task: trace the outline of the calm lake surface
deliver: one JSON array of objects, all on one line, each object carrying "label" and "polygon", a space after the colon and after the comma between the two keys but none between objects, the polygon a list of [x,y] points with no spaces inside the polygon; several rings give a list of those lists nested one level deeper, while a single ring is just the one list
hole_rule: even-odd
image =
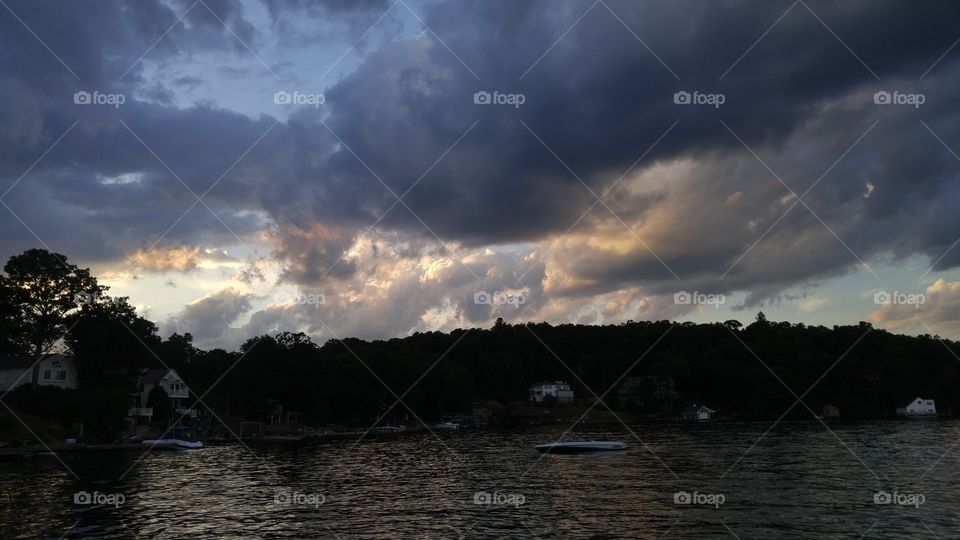
[{"label": "calm lake surface", "polygon": [[[0,538],[205,538],[268,537],[313,538],[948,538],[960,538],[960,446],[960,422],[953,420],[919,420],[830,423],[832,432],[814,420],[781,423],[757,443],[772,422],[701,425],[631,425],[635,436],[623,426],[585,427],[576,431],[591,438],[623,440],[630,445],[629,451],[601,455],[540,457],[530,446],[558,438],[567,426],[540,426],[522,430],[496,430],[408,434],[386,439],[366,439],[352,448],[355,439],[269,447],[213,446],[194,452],[151,452],[144,457],[132,452],[67,456],[66,463],[80,479],[51,457],[0,466]],[[122,505],[84,505],[73,500],[79,490],[102,497],[123,495]],[[894,504],[875,504],[876,493],[897,491]]]}]

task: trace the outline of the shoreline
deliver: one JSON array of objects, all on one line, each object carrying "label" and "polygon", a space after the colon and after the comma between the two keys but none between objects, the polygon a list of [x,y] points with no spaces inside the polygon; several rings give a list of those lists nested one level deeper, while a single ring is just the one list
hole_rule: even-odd
[{"label": "shoreline", "polygon": [[[148,446],[141,442],[125,443],[83,444],[66,444],[62,443],[0,448],[0,463],[16,462],[26,459],[35,459],[46,456],[59,456],[65,454],[71,454],[142,451]],[[411,428],[399,433],[381,433],[357,431],[322,433],[300,436],[271,436],[247,438],[214,438],[203,440],[206,446],[226,446],[238,444],[266,445],[302,444],[320,442],[361,436],[365,439],[378,440],[398,439],[408,435],[429,432],[426,428]],[[912,423],[919,420],[950,420],[956,417],[945,415],[932,416],[890,416],[875,418],[840,418],[796,419],[784,420],[779,424],[804,423],[820,420],[834,424],[840,423],[851,424],[862,422],[883,422],[898,421]],[[696,427],[719,426],[763,422],[770,419],[728,419],[702,422],[659,419],[642,419],[627,423],[634,425],[661,425],[671,424],[681,427]],[[454,433],[486,431],[501,431],[508,432],[530,428],[559,425],[559,422],[524,424],[488,425],[455,431]],[[608,422],[585,422],[580,425],[598,426],[607,425],[622,425],[618,422]],[[436,433],[451,433],[439,429]]]}]

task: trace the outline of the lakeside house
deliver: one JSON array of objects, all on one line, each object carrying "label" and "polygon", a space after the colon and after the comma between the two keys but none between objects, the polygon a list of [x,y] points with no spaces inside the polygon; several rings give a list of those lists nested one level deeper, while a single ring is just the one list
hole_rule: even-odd
[{"label": "lakeside house", "polygon": [[32,383],[42,386],[51,386],[68,389],[77,389],[77,370],[72,357],[58,354],[49,354],[38,362],[28,357],[16,356],[0,357],[0,391],[8,391],[25,384]]},{"label": "lakeside house", "polygon": [[704,405],[699,405],[695,404],[685,408],[681,412],[681,419],[687,421],[708,422],[714,419],[716,411]]},{"label": "lakeside house", "polygon": [[265,425],[269,432],[276,433],[297,432],[302,431],[305,427],[303,423],[305,415],[303,412],[288,409],[278,402],[272,399],[267,401],[272,406],[267,415]]},{"label": "lakeside house", "polygon": [[837,406],[830,404],[825,404],[822,409],[822,416],[825,418],[840,418],[840,410]]},{"label": "lakeside house", "polygon": [[918,397],[905,406],[897,409],[897,415],[902,416],[936,416],[937,414],[935,403],[933,399],[927,399],[920,397]]},{"label": "lakeside house", "polygon": [[529,389],[529,402],[539,403],[551,398],[555,399],[558,403],[572,403],[574,400],[574,393],[570,385],[564,381],[543,381],[535,384]]},{"label": "lakeside house", "polygon": [[128,410],[128,416],[137,421],[144,418],[146,423],[150,423],[154,414],[154,409],[148,405],[149,396],[152,390],[158,386],[164,390],[170,401],[170,409],[175,418],[183,417],[190,418],[197,418],[197,409],[187,408],[187,402],[190,397],[190,390],[178,373],[171,369],[164,368],[141,370],[136,382],[135,388],[131,395],[132,401],[131,406]]}]

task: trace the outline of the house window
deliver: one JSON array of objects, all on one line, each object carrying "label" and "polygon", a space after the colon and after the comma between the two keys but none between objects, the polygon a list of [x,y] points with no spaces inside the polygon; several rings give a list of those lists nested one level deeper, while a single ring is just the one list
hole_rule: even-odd
[{"label": "house window", "polygon": [[45,369],[43,372],[43,379],[46,380],[51,380],[52,376],[51,375],[51,370],[49,369]]},{"label": "house window", "polygon": [[67,371],[65,370],[58,370],[57,375],[57,380],[60,381],[66,381],[67,377]]}]

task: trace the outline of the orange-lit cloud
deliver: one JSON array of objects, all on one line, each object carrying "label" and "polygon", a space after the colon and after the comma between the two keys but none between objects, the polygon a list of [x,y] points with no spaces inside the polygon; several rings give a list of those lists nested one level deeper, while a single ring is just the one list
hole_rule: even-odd
[{"label": "orange-lit cloud", "polygon": [[203,249],[198,246],[182,246],[175,248],[162,248],[156,247],[145,250],[139,250],[128,257],[127,264],[140,272],[188,272],[203,266],[233,266],[241,263],[223,250]]},{"label": "orange-lit cloud", "polygon": [[927,334],[937,334],[951,337],[960,334],[960,281],[949,281],[939,279],[922,291],[881,291],[877,294],[882,295],[882,299],[889,302],[878,306],[869,316],[867,320],[880,327],[893,331],[906,331]]}]

